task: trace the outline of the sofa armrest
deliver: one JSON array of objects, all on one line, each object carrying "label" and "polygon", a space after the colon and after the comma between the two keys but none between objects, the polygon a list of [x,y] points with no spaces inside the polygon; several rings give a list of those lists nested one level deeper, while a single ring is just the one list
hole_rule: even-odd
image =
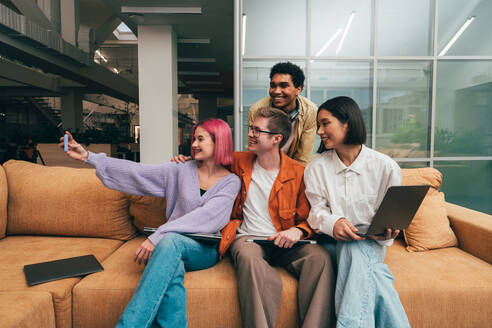
[{"label": "sofa armrest", "polygon": [[4,238],[6,234],[7,216],[8,189],[7,181],[5,172],[3,168],[4,167],[0,165],[0,239]]},{"label": "sofa armrest", "polygon": [[446,203],[446,208],[448,217],[459,242],[459,248],[491,264],[492,264],[492,215],[490,215],[453,204],[449,203]]}]

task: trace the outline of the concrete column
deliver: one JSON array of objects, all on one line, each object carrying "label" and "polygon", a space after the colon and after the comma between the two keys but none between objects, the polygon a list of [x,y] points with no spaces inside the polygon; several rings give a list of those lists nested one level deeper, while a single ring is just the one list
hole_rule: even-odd
[{"label": "concrete column", "polygon": [[199,120],[203,120],[209,118],[217,118],[218,116],[217,103],[217,97],[215,96],[200,96],[199,99],[199,110],[198,117],[199,115]]},{"label": "concrete column", "polygon": [[40,8],[44,13],[48,19],[52,22],[58,32],[60,32],[61,17],[60,12],[60,0],[37,0],[37,3]]},{"label": "concrete column", "polygon": [[138,25],[138,62],[140,129],[141,133],[140,142],[140,158],[142,163],[153,164],[168,162],[172,156],[176,155],[178,150],[178,116],[177,93],[177,38],[170,25]]},{"label": "concrete column", "polygon": [[61,35],[64,40],[68,42],[77,47],[78,47],[78,41],[79,19],[79,0],[60,0],[61,24]]},{"label": "concrete column", "polygon": [[83,129],[83,107],[82,105],[83,95],[81,91],[72,88],[69,92],[61,97],[61,116],[63,125],[63,129],[69,129],[73,131],[77,130],[81,132]]}]

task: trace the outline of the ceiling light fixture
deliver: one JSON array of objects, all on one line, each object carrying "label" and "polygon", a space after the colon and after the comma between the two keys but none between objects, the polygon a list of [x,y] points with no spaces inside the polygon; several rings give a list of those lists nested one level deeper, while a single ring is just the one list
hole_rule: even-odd
[{"label": "ceiling light fixture", "polygon": [[195,71],[180,71],[179,70],[178,75],[189,75],[206,76],[218,76],[221,74],[218,72],[213,72]]},{"label": "ceiling light fixture", "polygon": [[95,54],[98,54],[101,59],[103,59],[104,62],[108,62],[106,58],[103,56],[99,50],[94,51],[97,53]]},{"label": "ceiling light fixture", "polygon": [[343,30],[342,28],[339,28],[334,34],[322,48],[317,52],[315,56],[318,57],[323,53],[326,49],[336,38]]},{"label": "ceiling light fixture", "polygon": [[242,16],[242,46],[241,50],[242,52],[242,56],[246,55],[245,54],[245,50],[246,32],[246,28],[247,16],[248,15],[244,14]]},{"label": "ceiling light fixture", "polygon": [[193,63],[191,62],[202,63],[215,63],[217,59],[213,58],[192,58],[178,57],[178,62]]},{"label": "ceiling light fixture", "polygon": [[113,68],[113,71],[117,74],[121,73],[120,72],[117,68]]},{"label": "ceiling light fixture", "polygon": [[342,37],[336,50],[336,54],[338,54],[342,46],[346,36],[349,30],[352,23],[352,21],[356,13],[354,10],[350,15],[346,26],[343,33]]},{"label": "ceiling light fixture", "polygon": [[222,85],[222,82],[220,81],[188,81],[187,80],[186,85]]},{"label": "ceiling light fixture", "polygon": [[208,38],[202,38],[200,39],[178,39],[177,43],[188,44],[210,44],[210,39]]},{"label": "ceiling light fixture", "polygon": [[121,6],[121,13],[129,13],[152,14],[202,14],[202,7],[167,7],[163,6],[155,7],[141,7],[125,6]]},{"label": "ceiling light fixture", "polygon": [[193,92],[224,92],[224,89],[220,89],[204,88],[199,88],[197,89],[192,89]]},{"label": "ceiling light fixture", "polygon": [[475,16],[473,16],[466,20],[465,22],[460,28],[446,45],[441,52],[440,52],[438,56],[444,56],[450,48],[457,40],[466,29],[473,21],[475,18]]}]

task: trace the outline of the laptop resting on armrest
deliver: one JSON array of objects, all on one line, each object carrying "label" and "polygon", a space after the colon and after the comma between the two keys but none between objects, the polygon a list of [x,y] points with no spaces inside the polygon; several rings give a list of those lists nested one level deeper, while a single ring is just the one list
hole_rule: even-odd
[{"label": "laptop resting on armrest", "polygon": [[357,235],[365,237],[372,235],[384,235],[387,229],[400,230],[407,229],[420,206],[430,186],[428,185],[415,185],[413,186],[393,186],[388,189],[370,225],[354,225],[358,230]]}]

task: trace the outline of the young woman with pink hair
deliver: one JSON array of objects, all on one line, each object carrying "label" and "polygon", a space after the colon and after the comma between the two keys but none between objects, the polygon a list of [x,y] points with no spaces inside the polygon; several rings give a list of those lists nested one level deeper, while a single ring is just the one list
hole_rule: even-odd
[{"label": "young woman with pink hair", "polygon": [[168,221],[162,225],[140,245],[134,256],[134,262],[148,264],[131,300],[117,323],[116,327],[149,327],[153,326],[174,327],[186,327],[186,292],[183,284],[185,271],[203,270],[214,265],[218,260],[217,244],[199,241],[189,238],[181,233],[218,233],[228,223],[233,204],[240,187],[240,179],[226,168],[233,160],[232,134],[228,124],[221,120],[211,118],[193,126],[191,152],[194,160],[179,164],[172,162],[159,165],[145,165],[124,160],[106,157],[106,155],[88,152],[69,135],[67,156],[83,161],[95,167],[97,176],[109,188],[136,195],[166,197]]}]

